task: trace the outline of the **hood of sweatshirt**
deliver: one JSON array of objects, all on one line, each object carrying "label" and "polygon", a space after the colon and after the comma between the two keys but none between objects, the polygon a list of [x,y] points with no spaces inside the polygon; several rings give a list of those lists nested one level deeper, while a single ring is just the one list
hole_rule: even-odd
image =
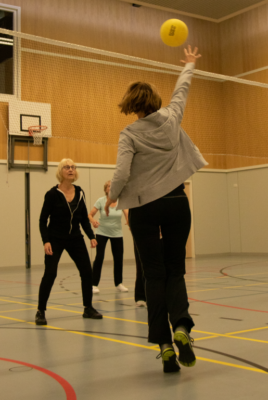
[{"label": "hood of sweatshirt", "polygon": [[169,135],[166,133],[170,131],[170,123],[169,112],[167,108],[162,108],[156,112],[151,114],[144,118],[139,119],[130,125],[127,126],[122,132],[128,135],[137,142],[148,147],[168,151],[172,150],[175,146],[170,139]]}]

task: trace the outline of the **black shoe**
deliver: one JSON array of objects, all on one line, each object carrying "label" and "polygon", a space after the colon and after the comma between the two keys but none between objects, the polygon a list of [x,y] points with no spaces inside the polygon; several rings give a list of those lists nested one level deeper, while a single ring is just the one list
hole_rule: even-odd
[{"label": "black shoe", "polygon": [[47,321],[45,317],[45,313],[44,311],[40,311],[38,310],[36,314],[35,321],[36,325],[47,325]]},{"label": "black shoe", "polygon": [[102,319],[103,317],[99,312],[92,307],[87,307],[84,309],[83,318],[99,319]]},{"label": "black shoe", "polygon": [[166,373],[177,372],[181,369],[180,368],[175,351],[174,351],[173,347],[171,348],[167,348],[163,351],[156,357],[157,359],[161,357],[162,358],[163,370]]},{"label": "black shoe", "polygon": [[174,334],[174,339],[175,343],[179,350],[179,362],[186,367],[190,367],[194,366],[196,362],[196,358],[192,348],[192,344],[194,341],[189,335],[189,334],[186,329],[182,326],[181,326],[176,329],[176,330]]}]

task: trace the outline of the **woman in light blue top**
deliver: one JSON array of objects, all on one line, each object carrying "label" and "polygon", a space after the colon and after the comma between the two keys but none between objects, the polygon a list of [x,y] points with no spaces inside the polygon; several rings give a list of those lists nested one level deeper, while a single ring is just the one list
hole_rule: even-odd
[{"label": "woman in light blue top", "polygon": [[[129,290],[122,284],[123,276],[123,235],[121,219],[122,217],[122,213],[124,213],[127,223],[128,219],[127,210],[117,210],[117,200],[111,204],[109,209],[110,213],[108,218],[104,209],[110,189],[111,181],[107,181],[104,186],[105,195],[97,200],[89,215],[89,219],[96,230],[96,239],[98,244],[96,250],[96,257],[93,266],[93,293],[99,293],[98,285],[101,277],[101,273],[107,241],[110,239],[114,263],[114,281],[115,285],[120,292],[126,292]],[[95,220],[94,217],[99,210],[100,216],[99,221]]]}]

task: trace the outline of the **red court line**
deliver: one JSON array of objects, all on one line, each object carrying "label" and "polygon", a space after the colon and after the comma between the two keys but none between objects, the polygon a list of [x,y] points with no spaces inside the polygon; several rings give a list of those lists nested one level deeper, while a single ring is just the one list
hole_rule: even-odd
[{"label": "red court line", "polygon": [[74,390],[70,384],[63,378],[56,374],[48,370],[38,366],[20,361],[10,359],[2,358],[0,356],[0,360],[18,364],[29,367],[44,373],[48,375],[50,377],[54,379],[61,385],[65,392],[66,396],[66,400],[77,400],[77,398]]},{"label": "red court line", "polygon": [[226,305],[222,304],[214,303],[200,300],[191,298],[188,299],[197,302],[199,302],[212,305],[224,307],[236,309],[242,310],[255,312],[268,313],[268,311],[263,310],[259,310],[244,308],[233,306]]}]

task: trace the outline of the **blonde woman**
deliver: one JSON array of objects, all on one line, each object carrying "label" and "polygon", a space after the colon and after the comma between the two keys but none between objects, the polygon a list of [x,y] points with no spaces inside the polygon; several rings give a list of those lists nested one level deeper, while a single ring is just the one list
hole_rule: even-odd
[{"label": "blonde woman", "polygon": [[63,159],[59,164],[56,176],[60,183],[55,186],[46,193],[44,202],[40,217],[40,230],[45,252],[45,271],[41,283],[39,293],[39,303],[35,321],[37,325],[46,325],[45,311],[48,299],[57,274],[58,263],[64,250],[66,250],[78,268],[81,278],[84,309],[83,318],[101,319],[102,315],[92,307],[92,275],[90,259],[80,228],[80,224],[91,242],[91,247],[95,248],[97,243],[88,218],[84,192],[80,187],[73,184],[78,178],[78,172],[74,163],[71,159]]},{"label": "blonde woman", "polygon": [[[122,217],[122,213],[124,213],[126,219],[126,223],[128,223],[128,219],[127,210],[117,210],[117,201],[112,202],[110,205],[110,216],[107,217],[104,209],[110,190],[111,181],[107,181],[104,186],[105,196],[98,199],[95,204],[88,217],[90,221],[96,230],[96,237],[98,244],[96,251],[96,257],[93,266],[93,293],[99,293],[99,289],[98,287],[101,276],[101,272],[104,258],[107,241],[110,239],[114,262],[114,282],[118,291],[123,292],[128,292],[128,289],[122,284],[123,276],[123,236],[121,219]],[[94,217],[99,210],[100,216],[99,221],[95,220]]]}]

